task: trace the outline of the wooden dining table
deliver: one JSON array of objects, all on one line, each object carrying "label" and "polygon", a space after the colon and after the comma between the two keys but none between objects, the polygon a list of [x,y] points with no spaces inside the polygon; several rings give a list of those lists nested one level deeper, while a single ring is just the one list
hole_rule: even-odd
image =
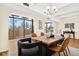
[{"label": "wooden dining table", "polygon": [[55,35],[54,37],[48,37],[44,36],[32,37],[32,40],[35,41],[41,41],[43,45],[43,48],[45,45],[46,51],[46,52],[47,57],[49,53],[48,52],[48,46],[52,46],[50,45],[56,46],[56,44],[64,40],[64,38],[63,37],[59,35]]},{"label": "wooden dining table", "polygon": [[40,41],[44,44],[48,46],[52,45],[61,41],[63,41],[64,38],[62,36],[56,35],[53,37],[48,37],[48,38],[45,36],[32,37],[32,40],[39,41]]}]

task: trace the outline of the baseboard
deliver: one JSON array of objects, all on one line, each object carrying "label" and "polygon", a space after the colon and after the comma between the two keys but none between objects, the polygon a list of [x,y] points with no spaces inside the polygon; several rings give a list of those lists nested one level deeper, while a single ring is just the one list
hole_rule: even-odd
[{"label": "baseboard", "polygon": [[79,40],[79,39],[75,39],[78,40]]}]

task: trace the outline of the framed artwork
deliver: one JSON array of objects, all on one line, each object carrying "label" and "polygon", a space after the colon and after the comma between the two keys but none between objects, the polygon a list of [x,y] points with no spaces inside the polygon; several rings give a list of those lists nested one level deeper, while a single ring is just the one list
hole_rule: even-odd
[{"label": "framed artwork", "polygon": [[74,23],[71,23],[70,26],[70,28],[74,29]]},{"label": "framed artwork", "polygon": [[74,29],[74,23],[67,23],[66,25],[65,23],[65,28],[69,28]]},{"label": "framed artwork", "polygon": [[69,24],[65,24],[65,28],[69,28]]}]

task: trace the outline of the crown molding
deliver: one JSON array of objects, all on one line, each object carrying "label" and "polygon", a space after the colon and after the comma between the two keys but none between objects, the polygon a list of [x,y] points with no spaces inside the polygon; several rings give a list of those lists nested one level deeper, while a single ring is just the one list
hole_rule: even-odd
[{"label": "crown molding", "polygon": [[60,10],[64,8],[67,7],[73,3],[69,3],[69,4],[63,6],[57,9]]},{"label": "crown molding", "polygon": [[58,15],[55,15],[55,17],[67,17],[79,14],[79,10],[74,11],[70,12],[69,12]]},{"label": "crown molding", "polygon": [[55,17],[58,19],[63,19],[72,18],[79,17],[79,14],[75,14],[75,15],[66,16],[60,17]]}]

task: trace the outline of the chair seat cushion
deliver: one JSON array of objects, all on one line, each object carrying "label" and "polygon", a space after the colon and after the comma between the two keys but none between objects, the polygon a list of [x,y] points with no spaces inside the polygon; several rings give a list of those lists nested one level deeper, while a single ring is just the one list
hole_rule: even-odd
[{"label": "chair seat cushion", "polygon": [[35,48],[27,49],[22,49],[22,55],[25,56],[32,56],[37,55],[38,51],[38,47],[33,47]]}]

